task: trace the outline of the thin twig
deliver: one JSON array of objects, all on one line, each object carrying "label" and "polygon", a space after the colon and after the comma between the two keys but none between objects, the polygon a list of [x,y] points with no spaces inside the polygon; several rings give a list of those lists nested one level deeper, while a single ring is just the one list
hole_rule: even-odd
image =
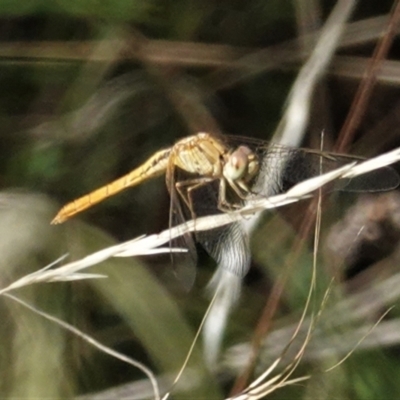
[{"label": "thin twig", "polygon": [[153,373],[146,366],[139,362],[102,344],[90,336],[84,333],[73,326],[60,319],[49,314],[29,304],[16,296],[5,293],[2,295],[16,302],[48,320],[53,322],[77,336],[81,338],[101,351],[111,356],[135,367],[142,371],[148,378],[152,386],[155,400],[160,400],[160,393],[157,381]]},{"label": "thin twig", "polygon": [[383,61],[387,56],[389,50],[392,43],[400,22],[400,2],[396,1],[388,23],[385,27],[385,31],[381,39],[378,43],[375,49],[368,67],[355,95],[347,118],[342,127],[335,149],[340,152],[344,152],[351,142],[359,126],[366,109],[376,83],[378,74]]}]

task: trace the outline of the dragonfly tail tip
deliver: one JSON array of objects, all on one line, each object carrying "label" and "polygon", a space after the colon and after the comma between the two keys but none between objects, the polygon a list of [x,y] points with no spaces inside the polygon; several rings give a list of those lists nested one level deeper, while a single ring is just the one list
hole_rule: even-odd
[{"label": "dragonfly tail tip", "polygon": [[57,225],[62,223],[65,222],[65,218],[62,215],[58,214],[57,214],[54,219],[49,223],[52,225]]}]

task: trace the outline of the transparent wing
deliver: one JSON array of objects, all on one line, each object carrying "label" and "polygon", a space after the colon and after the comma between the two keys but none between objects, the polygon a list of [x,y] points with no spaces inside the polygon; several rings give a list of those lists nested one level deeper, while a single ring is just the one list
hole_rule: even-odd
[{"label": "transparent wing", "polygon": [[[207,231],[196,232],[196,239],[207,252],[217,263],[218,267],[231,272],[241,277],[245,276],[249,269],[251,260],[249,240],[248,236],[240,222],[235,221],[231,224],[218,228],[211,229]],[[197,217],[215,215],[222,212],[218,208],[218,200],[219,180],[208,183],[198,188],[192,192],[194,212]]]},{"label": "transparent wing", "polygon": [[[197,253],[193,237],[189,232],[176,238],[170,240],[170,244],[171,248],[181,248],[189,250],[183,253],[171,253],[171,259],[173,268],[176,276],[186,290],[189,291],[193,286],[196,275]],[[166,177],[168,190],[170,194],[170,202],[169,223],[170,227],[177,226],[183,223],[188,219],[188,215],[184,210],[185,205],[179,195],[175,187],[176,177],[176,168],[171,164]]]},{"label": "transparent wing", "polygon": [[[285,192],[296,184],[308,179],[330,171],[352,162],[362,162],[362,158],[326,152],[322,152],[306,149],[288,147],[255,139],[231,136],[227,136],[226,141],[232,149],[245,144],[257,155],[260,163],[259,170],[252,183],[252,192],[259,195],[268,196]],[[353,192],[370,192],[391,190],[397,187],[400,182],[399,174],[392,167],[384,167],[352,179],[338,180],[332,189]]]}]

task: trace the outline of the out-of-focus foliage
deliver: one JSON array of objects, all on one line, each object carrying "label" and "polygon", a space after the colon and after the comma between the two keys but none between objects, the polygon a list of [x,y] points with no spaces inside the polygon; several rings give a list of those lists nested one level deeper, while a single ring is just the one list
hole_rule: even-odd
[{"label": "out-of-focus foliage", "polygon": [[11,1],[5,0],[0,3],[0,14],[6,16],[28,16],[42,13],[47,14],[58,13],[63,15],[63,18],[73,17],[84,18],[101,18],[110,21],[120,22],[129,21],[141,21],[147,17],[154,7],[156,2],[149,0],[140,1],[136,0],[129,1],[123,0],[110,1],[88,0],[79,1],[75,0],[68,1],[64,0],[51,1],[45,0],[38,0],[26,1],[18,3]]},{"label": "out-of-focus foliage", "polygon": [[[1,288],[27,273],[40,269],[65,253],[74,260],[118,241],[167,229],[170,203],[163,178],[158,178],[111,198],[60,227],[48,225],[59,206],[128,172],[156,151],[198,131],[214,130],[269,140],[279,121],[292,84],[311,49],[301,39],[323,26],[336,1],[233,0],[229,1],[195,0],[55,0],[0,1],[0,180],[3,190],[0,199]],[[312,375],[309,381],[271,393],[270,399],[295,398],[390,399],[400,393],[397,348],[399,340],[396,308],[365,340],[348,360],[329,373],[324,371],[355,349],[368,328],[399,298],[392,280],[397,279],[399,250],[398,197],[371,197],[370,203],[361,202],[355,195],[335,193],[324,209],[320,246],[318,250],[318,285],[313,306],[318,314],[327,287],[333,285],[313,332],[315,338],[294,376]],[[213,262],[200,249],[195,288],[187,294],[174,276],[170,256],[155,256],[106,262],[95,270],[109,276],[107,280],[41,284],[14,293],[92,335],[98,340],[147,364],[157,375],[175,376],[210,301],[204,290],[214,270]],[[199,344],[175,398],[226,398],[248,361],[248,347],[259,325],[269,325],[268,335],[257,353],[253,378],[271,365],[289,340],[307,299],[313,260],[313,227],[305,234],[305,204],[265,216],[253,237],[253,267],[244,281],[243,293],[229,321],[220,363],[212,373],[205,370]],[[137,381],[145,378],[140,372],[101,353],[65,331],[1,297],[0,392],[4,398],[71,397],[127,385],[128,395],[148,393]],[[346,36],[314,96],[305,145],[319,148],[321,130],[325,130],[324,147],[332,149],[378,38],[386,25],[393,1],[362,0],[357,7]],[[398,146],[399,46],[396,40],[389,53],[391,64],[385,63],[349,151],[370,156]],[[265,305],[276,284],[286,273],[288,277],[278,297],[276,309],[265,323]]]}]

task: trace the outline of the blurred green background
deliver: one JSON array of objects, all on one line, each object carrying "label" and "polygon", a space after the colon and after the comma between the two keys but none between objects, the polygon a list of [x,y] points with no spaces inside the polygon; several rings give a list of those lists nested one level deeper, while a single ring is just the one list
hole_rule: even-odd
[{"label": "blurred green background", "polygon": [[[49,226],[60,206],[130,171],[156,151],[198,131],[221,132],[270,140],[281,118],[292,84],[311,49],[302,40],[322,27],[337,2],[317,0],[130,0],[29,0],[12,1],[0,0],[0,148],[2,287],[68,253],[71,261],[112,244],[168,228],[169,196],[161,177],[111,198],[61,226]],[[333,276],[330,295],[323,307],[306,354],[292,377],[311,375],[310,380],[272,392],[273,399],[396,399],[400,393],[399,324],[396,307],[357,347],[358,342],[390,306],[397,304],[400,200],[396,192],[362,197],[339,194],[324,207],[320,248],[318,252],[318,285],[314,307],[316,313]],[[148,365],[157,375],[174,374],[181,365],[210,300],[204,289],[216,266],[201,252],[195,287],[187,294],[175,279],[169,255],[107,261],[92,270],[109,276],[102,280],[34,285],[14,292],[36,306],[73,324],[98,340]],[[252,240],[253,262],[237,306],[230,317],[217,372],[209,373],[203,364],[201,343],[197,347],[183,381],[186,386],[177,390],[174,399],[227,398],[247,363],[246,347],[259,333],[258,326],[269,326],[249,383],[278,357],[300,317],[309,290],[313,251],[313,233],[305,235],[301,227],[307,204],[264,216]],[[0,392],[2,398],[64,398],[102,392],[103,398],[152,398],[141,372],[97,351],[87,343],[3,297],[1,312]],[[304,147],[318,147],[322,129],[325,133],[325,147],[333,149],[366,66],[397,2],[360,0],[346,30],[348,41],[339,42],[337,53],[314,94]],[[396,37],[348,152],[370,157],[398,146],[400,47]],[[278,306],[266,317],[264,308],[272,292]],[[352,356],[331,372],[323,372],[353,350]],[[289,275],[279,296],[273,290],[285,274]]]}]

